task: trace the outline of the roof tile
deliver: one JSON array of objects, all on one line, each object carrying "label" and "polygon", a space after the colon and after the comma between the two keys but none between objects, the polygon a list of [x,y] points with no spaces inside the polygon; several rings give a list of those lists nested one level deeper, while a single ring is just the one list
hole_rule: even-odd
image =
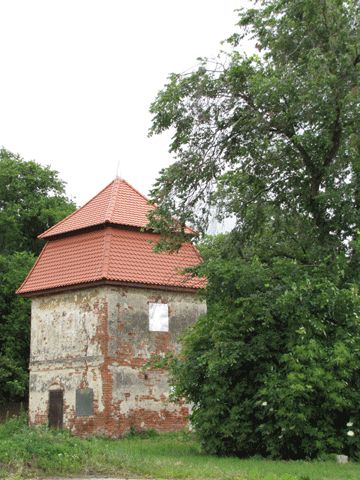
[{"label": "roof tile", "polygon": [[123,179],[115,179],[94,197],[84,205],[63,220],[39,235],[39,238],[49,238],[89,227],[106,224],[116,224],[143,228],[147,225],[148,221],[146,216],[149,210],[154,208],[143,195]]},{"label": "roof tile", "polygon": [[[185,243],[177,253],[155,253],[152,246],[159,241],[160,236],[150,231],[145,232],[138,229],[147,226],[147,213],[153,206],[148,203],[147,199],[124,180],[116,179],[82,207],[38,237],[49,239],[33,268],[17,292],[21,294],[33,294],[59,288],[102,281],[110,281],[143,285],[191,288],[196,289],[205,286],[205,279],[195,278],[181,273],[185,268],[198,264],[201,259],[195,247],[190,243]],[[136,230],[126,227],[138,227]],[[119,229],[116,225],[123,226]]]},{"label": "roof tile", "polygon": [[206,286],[203,278],[192,277],[181,273],[185,268],[200,263],[201,259],[195,247],[190,243],[184,244],[177,253],[162,252],[157,254],[153,250],[153,245],[161,238],[158,234],[124,230],[108,227],[97,231],[80,233],[76,235],[52,240],[47,243],[35,265],[17,292],[21,294],[31,294],[48,290],[104,280],[125,283],[196,289]]}]

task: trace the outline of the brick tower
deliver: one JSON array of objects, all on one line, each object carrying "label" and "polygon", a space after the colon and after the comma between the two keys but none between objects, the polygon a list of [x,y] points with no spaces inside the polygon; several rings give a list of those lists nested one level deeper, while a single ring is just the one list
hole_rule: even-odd
[{"label": "brick tower", "polygon": [[76,434],[97,434],[119,436],[130,428],[143,429],[153,428],[162,431],[174,431],[186,427],[188,410],[185,404],[169,402],[168,373],[164,370],[146,370],[142,368],[152,354],[164,355],[167,351],[179,351],[178,337],[185,328],[193,323],[206,308],[196,293],[204,286],[204,280],[181,274],[184,268],[201,262],[197,250],[191,243],[184,244],[177,253],[154,253],[153,246],[160,236],[146,229],[148,210],[152,208],[147,199],[124,180],[116,179],[81,208],[39,236],[47,241],[37,261],[17,293],[32,298],[31,323],[30,387],[29,405],[30,423],[70,428]]}]

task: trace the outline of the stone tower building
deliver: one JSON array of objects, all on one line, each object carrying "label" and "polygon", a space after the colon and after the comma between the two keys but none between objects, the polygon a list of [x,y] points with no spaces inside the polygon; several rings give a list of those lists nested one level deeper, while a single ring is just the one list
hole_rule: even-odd
[{"label": "stone tower building", "polygon": [[152,354],[162,355],[179,349],[178,339],[181,332],[205,311],[205,305],[197,295],[205,280],[184,275],[180,272],[186,267],[199,263],[200,257],[192,243],[184,244],[177,253],[153,253],[153,247],[160,236],[144,228],[147,223],[146,214],[151,207],[143,196],[124,180],[116,179],[81,208],[39,236],[47,241],[37,261],[17,293],[32,298],[31,325],[30,389],[29,407],[30,423],[70,428],[76,434],[103,434],[113,436],[121,435],[131,427],[138,429],[154,428],[160,431],[172,431],[186,427],[188,410],[185,404],[169,402],[167,372],[163,370],[146,370],[142,368]]}]

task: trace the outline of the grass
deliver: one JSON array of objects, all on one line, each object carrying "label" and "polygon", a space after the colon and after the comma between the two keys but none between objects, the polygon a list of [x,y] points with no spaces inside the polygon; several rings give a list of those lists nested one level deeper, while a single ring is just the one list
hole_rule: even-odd
[{"label": "grass", "polygon": [[185,433],[175,434],[155,434],[133,435],[120,440],[115,440],[100,438],[82,439],[72,436],[68,431],[54,431],[43,428],[32,429],[27,426],[25,416],[11,419],[0,425],[0,478],[15,478],[50,476],[99,475],[117,477],[136,477],[170,479],[204,479],[269,480],[358,480],[360,476],[360,464],[352,463],[340,466],[333,461],[316,462],[294,461],[289,462],[265,460],[260,458],[240,459],[231,457],[221,458],[202,454],[199,445],[193,435]]}]

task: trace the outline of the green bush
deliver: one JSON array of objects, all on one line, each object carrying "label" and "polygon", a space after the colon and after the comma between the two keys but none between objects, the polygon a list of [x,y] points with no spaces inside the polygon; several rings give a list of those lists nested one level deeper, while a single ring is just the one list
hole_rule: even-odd
[{"label": "green bush", "polygon": [[360,298],[357,285],[346,282],[344,278],[345,257],[329,264],[306,265],[290,259],[276,258],[265,261],[251,255],[242,257],[229,254],[228,242],[216,239],[208,242],[204,270],[208,277],[207,299],[209,312],[200,319],[184,337],[182,356],[172,364],[172,373],[177,395],[186,397],[194,406],[191,419],[207,452],[218,454],[248,456],[257,454],[285,459],[313,458],[326,453],[343,453],[357,459],[360,455]]}]

